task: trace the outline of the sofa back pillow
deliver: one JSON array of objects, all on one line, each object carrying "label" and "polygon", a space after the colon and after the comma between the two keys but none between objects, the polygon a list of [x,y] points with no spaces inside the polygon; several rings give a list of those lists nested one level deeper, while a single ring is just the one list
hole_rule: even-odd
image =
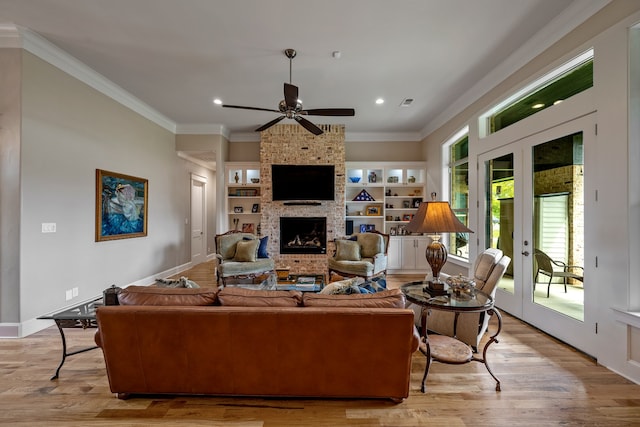
[{"label": "sofa back pillow", "polygon": [[217,289],[213,288],[171,288],[147,286],[130,286],[121,290],[118,294],[118,300],[120,305],[144,305],[167,306],[203,306],[216,304],[217,296]]},{"label": "sofa back pillow", "polygon": [[366,293],[345,295],[335,294],[325,294],[305,293],[303,297],[303,305],[309,307],[341,307],[364,308],[405,308],[405,299],[404,295],[400,289],[391,289],[374,293]]},{"label": "sofa back pillow", "polygon": [[298,291],[254,290],[231,286],[227,286],[218,293],[218,300],[221,306],[256,307],[295,307],[301,305],[302,301],[302,293]]}]

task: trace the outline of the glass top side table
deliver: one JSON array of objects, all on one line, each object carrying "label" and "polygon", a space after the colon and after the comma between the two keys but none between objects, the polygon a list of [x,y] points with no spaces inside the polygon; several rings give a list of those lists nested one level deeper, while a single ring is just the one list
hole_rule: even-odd
[{"label": "glass top side table", "polygon": [[[473,361],[482,362],[496,382],[496,392],[501,390],[500,381],[492,372],[486,358],[488,348],[493,342],[498,342],[497,337],[502,327],[501,313],[494,307],[494,299],[489,295],[474,288],[468,292],[455,293],[445,284],[445,291],[433,291],[428,288],[427,282],[418,281],[404,284],[401,289],[407,300],[421,307],[421,330],[424,346],[420,347],[421,352],[426,355],[427,362],[420,389],[424,393],[426,389],[426,381],[432,360],[443,363],[456,364],[464,364]],[[461,313],[484,313],[497,319],[498,324],[497,331],[491,336],[484,346],[481,357],[475,356],[469,346],[455,338],[456,324]],[[427,314],[429,310],[441,310],[455,313],[454,322],[454,337],[431,334],[427,334]]]},{"label": "glass top side table", "polygon": [[93,300],[86,302],[77,305],[63,310],[39,317],[38,319],[43,319],[54,320],[61,336],[62,342],[62,358],[51,380],[57,379],[61,369],[67,357],[98,348],[97,346],[93,346],[69,352],[67,350],[67,343],[63,328],[80,328],[84,329],[91,328],[97,328],[96,315],[96,308],[103,305],[103,298],[100,297]]}]

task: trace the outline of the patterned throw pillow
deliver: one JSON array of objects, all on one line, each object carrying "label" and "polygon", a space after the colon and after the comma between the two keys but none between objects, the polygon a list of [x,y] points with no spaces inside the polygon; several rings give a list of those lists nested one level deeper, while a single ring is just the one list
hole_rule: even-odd
[{"label": "patterned throw pillow", "polygon": [[240,262],[255,262],[257,258],[258,248],[261,241],[257,239],[247,240],[238,241],[236,245],[236,251],[234,256],[233,261]]},{"label": "patterned throw pillow", "polygon": [[336,245],[336,252],[335,259],[339,261],[361,261],[360,248],[359,244],[355,241],[339,239],[335,241]]},{"label": "patterned throw pillow", "polygon": [[358,285],[358,284],[363,282],[363,279],[357,277],[355,278],[347,279],[339,281],[334,282],[327,285],[320,291],[320,294],[339,295],[348,295],[356,293],[362,293]]}]

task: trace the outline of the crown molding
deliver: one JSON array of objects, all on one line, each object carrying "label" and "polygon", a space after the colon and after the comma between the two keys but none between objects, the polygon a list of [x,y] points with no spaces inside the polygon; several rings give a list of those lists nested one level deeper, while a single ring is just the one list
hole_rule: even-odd
[{"label": "crown molding", "polygon": [[[345,132],[345,142],[383,142],[406,141],[412,142],[422,140],[419,133],[415,132],[383,133],[375,133]],[[260,141],[260,137],[259,133],[251,132],[242,133],[241,131],[237,133],[232,133],[230,138],[228,138],[230,142],[255,142]]]},{"label": "crown molding", "polygon": [[201,134],[205,135],[214,134],[221,135],[230,141],[230,131],[226,126],[218,124],[178,124],[176,127],[176,134]]},{"label": "crown molding", "polygon": [[18,29],[14,24],[8,23],[0,23],[0,48],[22,48],[22,43],[21,38]]},{"label": "crown molding", "polygon": [[[131,94],[72,56],[36,33],[28,29],[14,26],[20,40],[20,47],[86,84],[103,94],[169,131],[175,133],[176,123]],[[0,30],[5,29],[0,26]]]},{"label": "crown molding", "polygon": [[600,0],[588,1],[575,0],[565,9],[512,54],[466,92],[420,131],[421,139],[423,139],[460,113],[533,59],[576,28],[611,2],[613,0]]}]

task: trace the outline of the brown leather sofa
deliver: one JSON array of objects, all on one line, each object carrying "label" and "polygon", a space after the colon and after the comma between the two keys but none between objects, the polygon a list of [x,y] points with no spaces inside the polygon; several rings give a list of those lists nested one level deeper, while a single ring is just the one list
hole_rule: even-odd
[{"label": "brown leather sofa", "polygon": [[404,296],[397,290],[358,295],[327,295],[286,291],[253,291],[229,286],[218,292],[214,289],[179,289],[130,287],[123,290],[119,298],[121,304],[144,304],[99,307],[97,311],[98,329],[94,340],[103,350],[111,391],[125,399],[131,394],[193,394],[200,395],[353,398],[389,398],[398,402],[409,395],[411,357],[418,347],[418,339],[414,332],[413,311],[404,307]]}]

